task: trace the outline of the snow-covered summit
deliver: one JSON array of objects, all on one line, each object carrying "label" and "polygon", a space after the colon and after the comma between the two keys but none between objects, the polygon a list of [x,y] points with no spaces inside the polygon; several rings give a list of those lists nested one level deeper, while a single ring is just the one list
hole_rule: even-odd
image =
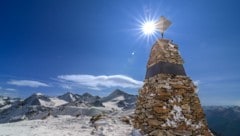
[{"label": "snow-covered summit", "polygon": [[35,95],[40,96],[44,94],[37,92],[39,93],[35,93]]},{"label": "snow-covered summit", "polygon": [[133,99],[132,100],[132,101],[136,100],[134,99],[136,96],[137,95],[132,95],[118,89],[116,89],[116,90],[112,92],[112,93],[107,96],[102,98],[101,101],[105,102],[106,101],[110,101],[116,98],[116,97],[123,96],[125,100]]},{"label": "snow-covered summit", "polygon": [[136,95],[132,95],[118,89],[117,89],[111,93],[111,94],[107,96],[102,98],[101,100],[106,107],[111,106],[113,109],[114,107],[118,109],[118,108],[125,109],[131,109],[135,107],[135,104],[137,97]]},{"label": "snow-covered summit", "polygon": [[47,96],[44,95],[40,93],[36,93],[32,95],[23,101],[23,105],[40,105],[46,106],[48,105],[44,105],[46,104],[50,105],[54,103],[51,102],[51,99]]}]

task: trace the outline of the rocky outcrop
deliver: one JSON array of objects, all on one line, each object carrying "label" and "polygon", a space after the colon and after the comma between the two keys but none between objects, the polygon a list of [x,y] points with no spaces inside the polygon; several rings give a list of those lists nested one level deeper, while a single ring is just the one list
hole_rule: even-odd
[{"label": "rocky outcrop", "polygon": [[144,134],[148,134],[154,136],[173,136],[177,135],[180,136],[201,135],[208,136],[213,135],[208,128],[207,123],[205,119],[205,115],[201,106],[200,101],[196,92],[196,87],[190,78],[186,76],[186,74],[182,65],[183,61],[178,51],[178,47],[170,41],[165,39],[161,39],[156,42],[152,48],[151,54],[147,66],[147,71],[146,78],[144,82],[144,86],[140,89],[135,112],[134,127],[140,129]]}]

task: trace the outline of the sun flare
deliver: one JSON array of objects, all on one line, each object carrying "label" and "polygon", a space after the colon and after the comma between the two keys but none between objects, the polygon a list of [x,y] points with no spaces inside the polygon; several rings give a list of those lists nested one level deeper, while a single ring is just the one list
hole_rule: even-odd
[{"label": "sun flare", "polygon": [[156,33],[156,23],[153,21],[146,21],[148,22],[144,22],[141,27],[142,30],[145,35],[152,35]]},{"label": "sun flare", "polygon": [[145,39],[147,43],[151,43],[149,42],[154,41],[157,39],[158,39],[159,34],[158,31],[159,31],[158,28],[158,17],[156,16],[157,17],[150,15],[144,15],[146,16],[141,16],[138,18],[136,18],[136,20],[138,24],[136,29],[134,30],[137,30],[139,35],[139,39]]}]

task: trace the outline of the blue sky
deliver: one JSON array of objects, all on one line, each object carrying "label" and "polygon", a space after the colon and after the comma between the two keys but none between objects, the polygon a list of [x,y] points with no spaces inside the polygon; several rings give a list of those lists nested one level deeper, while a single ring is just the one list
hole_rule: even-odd
[{"label": "blue sky", "polygon": [[154,38],[148,39],[142,36],[139,21],[149,16],[154,19],[158,19],[162,15],[171,20],[172,24],[165,34],[166,38],[172,39],[175,43],[179,45],[181,54],[185,62],[184,66],[187,73],[194,81],[198,83],[201,102],[205,105],[240,105],[240,65],[239,61],[240,57],[240,37],[239,33],[240,27],[240,9],[238,0],[214,0],[210,1],[206,0],[197,1],[177,0],[136,0],[134,1],[126,0],[43,0],[39,1],[29,0],[18,1],[0,0],[0,95],[8,95],[12,96],[25,97],[35,92],[41,92],[48,95],[58,95],[68,91],[78,93],[89,92],[93,94],[103,96],[108,94],[116,88],[120,88],[130,93],[137,94],[139,86],[141,86],[146,70],[146,65]]}]

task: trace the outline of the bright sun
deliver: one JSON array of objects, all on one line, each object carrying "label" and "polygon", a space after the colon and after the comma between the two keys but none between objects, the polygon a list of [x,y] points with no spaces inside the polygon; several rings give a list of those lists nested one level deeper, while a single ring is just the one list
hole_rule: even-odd
[{"label": "bright sun", "polygon": [[146,21],[148,22],[144,22],[141,27],[142,30],[145,35],[154,35],[152,34],[156,33],[156,23],[153,21]]}]

